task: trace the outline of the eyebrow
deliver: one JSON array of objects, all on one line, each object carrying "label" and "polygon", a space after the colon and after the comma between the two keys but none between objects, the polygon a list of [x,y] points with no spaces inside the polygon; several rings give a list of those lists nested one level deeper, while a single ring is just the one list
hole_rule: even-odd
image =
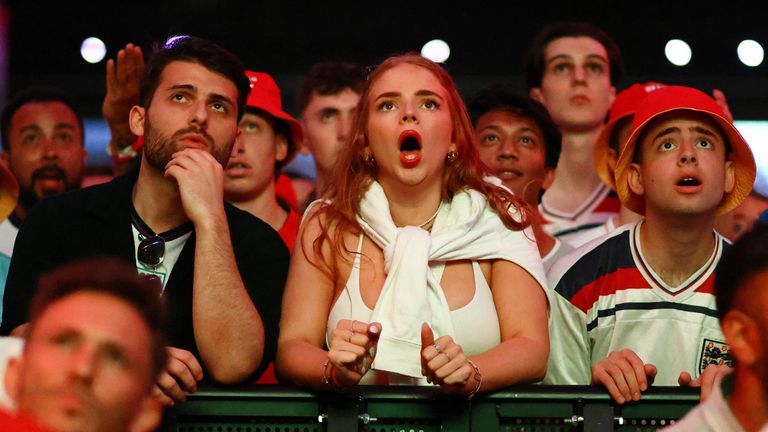
[{"label": "eyebrow", "polygon": [[211,102],[212,101],[224,102],[234,107],[235,106],[235,102],[227,96],[216,93],[211,93],[208,98]]},{"label": "eyebrow", "polygon": [[[183,90],[190,91],[197,94],[197,88],[190,84],[177,84],[169,87],[168,90]],[[226,102],[234,106],[233,100],[226,96],[216,93],[212,93],[208,96],[208,100],[217,101],[221,101]]]},{"label": "eyebrow", "polygon": [[[504,127],[496,123],[492,123],[490,124],[485,126],[481,129],[478,131],[482,131],[488,129],[489,129],[497,131],[501,131]],[[523,132],[529,132],[535,134],[537,134],[537,130],[535,128],[528,126],[523,126],[519,128]]]},{"label": "eyebrow", "polygon": [[433,96],[438,98],[442,100],[444,98],[440,95],[430,90],[420,90],[416,92],[416,96]]},{"label": "eyebrow", "polygon": [[35,124],[25,126],[20,129],[19,132],[22,133],[29,131],[40,132],[42,131],[42,129],[39,125]]},{"label": "eyebrow", "polygon": [[168,88],[170,90],[180,90],[197,91],[196,87],[190,84],[175,84],[177,85],[173,85]]},{"label": "eyebrow", "polygon": [[[441,95],[430,90],[423,89],[418,91],[414,94],[417,96],[433,96],[438,98],[441,100],[445,100]],[[396,98],[401,97],[401,92],[387,92],[380,94],[382,95],[377,96],[375,100],[378,100],[382,98]]]},{"label": "eyebrow", "polygon": [[318,111],[319,115],[323,116],[326,115],[337,114],[341,112],[341,110],[335,107],[325,107],[319,110]]},{"label": "eyebrow", "polygon": [[[714,132],[709,129],[699,126],[691,126],[689,130],[706,136],[716,138],[717,136]],[[677,133],[681,132],[680,127],[672,126],[661,131],[652,138],[656,140],[673,133]]]},{"label": "eyebrow", "polygon": [[502,127],[496,124],[489,124],[478,130],[478,132],[481,132],[486,130],[499,131],[503,128]]},{"label": "eyebrow", "polygon": [[[40,341],[47,343],[54,339],[64,336],[73,336],[78,339],[79,342],[87,342],[88,336],[84,334],[82,329],[75,326],[69,326],[59,329],[55,329],[48,334],[34,337],[33,340]],[[111,351],[119,353],[128,361],[130,361],[129,354],[129,349],[121,340],[109,339],[100,339],[94,342],[97,346],[97,351],[111,350]]]},{"label": "eyebrow", "polygon": [[[28,125],[23,127],[19,130],[19,134],[23,134],[27,132],[43,133],[42,129],[38,124]],[[74,133],[76,131],[76,127],[70,123],[58,123],[54,125],[54,131],[58,131],[65,130],[70,131]]]},{"label": "eyebrow", "polygon": [[653,138],[654,141],[663,137],[677,132],[679,133],[680,132],[680,128],[676,127],[669,127],[658,132]]},{"label": "eyebrow", "polygon": [[[572,55],[568,54],[558,54],[546,60],[547,65],[553,62],[561,60],[574,60]],[[586,58],[593,61],[597,60],[603,63],[609,64],[608,59],[598,54],[589,54]]]},{"label": "eyebrow", "polygon": [[711,130],[700,126],[696,126],[689,129],[691,130],[700,133],[700,134],[712,137],[716,137],[716,134]]}]

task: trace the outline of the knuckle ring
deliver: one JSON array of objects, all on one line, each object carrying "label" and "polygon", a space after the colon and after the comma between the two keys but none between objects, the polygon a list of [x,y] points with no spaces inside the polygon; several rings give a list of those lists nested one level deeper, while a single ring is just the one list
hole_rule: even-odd
[{"label": "knuckle ring", "polygon": [[440,347],[436,341],[433,346],[434,346],[435,350],[439,353],[443,352],[442,351]]}]

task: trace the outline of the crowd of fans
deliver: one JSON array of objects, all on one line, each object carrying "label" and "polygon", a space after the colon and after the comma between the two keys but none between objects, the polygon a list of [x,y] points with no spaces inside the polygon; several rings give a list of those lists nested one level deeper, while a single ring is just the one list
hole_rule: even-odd
[{"label": "crowd of fans", "polygon": [[[557,22],[542,29],[531,42],[525,73],[529,94],[518,94],[498,82],[464,98],[443,66],[415,54],[394,55],[370,70],[353,63],[330,61],[311,66],[299,88],[299,116],[284,111],[280,89],[267,71],[248,71],[237,57],[210,40],[187,36],[159,46],[145,59],[141,48],[130,43],[108,62],[103,113],[112,135],[106,147],[115,163],[113,180],[81,189],[85,160],[83,120],[69,96],[57,88],[35,87],[17,92],[1,112],[0,231],[1,356],[5,359],[0,430],[99,431],[147,431],[158,427],[164,408],[184,401],[202,382],[288,384],[324,391],[348,391],[359,385],[433,385],[465,398],[519,384],[594,385],[605,389],[618,405],[638,400],[651,385],[701,387],[702,404],[674,426],[674,430],[759,430],[768,420],[768,294],[768,229],[763,222],[768,199],[752,189],[757,169],[749,146],[735,127],[723,92],[653,82],[635,83],[617,92],[623,68],[620,49],[601,29],[584,22]],[[317,176],[309,179],[283,170],[299,152],[311,152]]]}]

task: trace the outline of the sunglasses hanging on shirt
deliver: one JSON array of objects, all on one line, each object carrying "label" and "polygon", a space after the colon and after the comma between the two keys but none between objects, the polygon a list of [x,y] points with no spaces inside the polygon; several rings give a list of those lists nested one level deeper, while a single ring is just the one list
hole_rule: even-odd
[{"label": "sunglasses hanging on shirt", "polygon": [[139,216],[132,204],[131,207],[131,221],[133,225],[139,233],[140,242],[137,251],[136,256],[140,264],[146,268],[154,270],[160,266],[163,262],[165,254],[165,243],[185,235],[193,229],[193,224],[189,222],[177,227],[159,234],[157,234],[150,228],[149,228]]},{"label": "sunglasses hanging on shirt", "polygon": [[155,234],[149,237],[141,234],[142,239],[138,246],[137,253],[137,258],[142,265],[151,269],[155,269],[161,265],[163,261],[165,252],[165,241],[163,237]]}]

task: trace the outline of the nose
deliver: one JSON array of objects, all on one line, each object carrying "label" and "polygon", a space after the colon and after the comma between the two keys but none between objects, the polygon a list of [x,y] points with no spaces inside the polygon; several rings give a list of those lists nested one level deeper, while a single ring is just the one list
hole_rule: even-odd
[{"label": "nose", "polygon": [[57,145],[53,139],[47,139],[44,144],[43,151],[43,158],[47,160],[54,160],[58,159],[59,155],[59,149]]},{"label": "nose", "polygon": [[691,154],[682,154],[679,161],[680,165],[684,165],[688,163],[695,164],[697,161],[695,155]]},{"label": "nose", "polygon": [[404,106],[404,110],[403,115],[401,118],[401,124],[414,123],[418,123],[418,119],[415,114],[414,106],[410,102]]},{"label": "nose", "polygon": [[501,160],[518,160],[518,155],[517,146],[510,140],[504,140],[501,145],[499,150],[498,157]]},{"label": "nose", "polygon": [[189,123],[197,125],[199,128],[203,128],[207,126],[208,115],[209,115],[207,103],[203,100],[195,103],[192,109],[192,116]]},{"label": "nose", "polygon": [[231,156],[244,153],[244,149],[245,149],[243,142],[242,136],[238,136],[235,140],[232,149]]},{"label": "nose", "polygon": [[678,164],[682,166],[688,164],[696,164],[697,160],[695,152],[692,144],[686,141],[681,148],[681,152],[680,152]]},{"label": "nose", "polygon": [[346,142],[347,137],[349,136],[352,129],[352,125],[353,113],[344,113],[339,116],[339,120],[337,123],[337,131],[336,129],[337,137],[338,142]]},{"label": "nose", "polygon": [[580,67],[574,67],[573,70],[573,77],[574,81],[579,82],[585,82],[586,80],[586,72],[584,68]]},{"label": "nose", "polygon": [[74,351],[72,353],[69,364],[69,371],[71,376],[78,379],[89,382],[95,374],[97,367],[97,352],[91,347],[81,345]]}]

